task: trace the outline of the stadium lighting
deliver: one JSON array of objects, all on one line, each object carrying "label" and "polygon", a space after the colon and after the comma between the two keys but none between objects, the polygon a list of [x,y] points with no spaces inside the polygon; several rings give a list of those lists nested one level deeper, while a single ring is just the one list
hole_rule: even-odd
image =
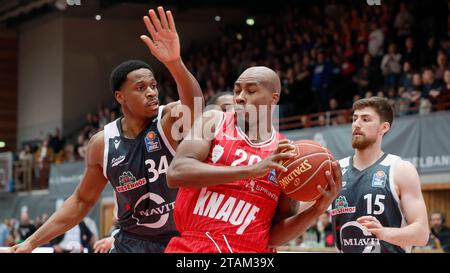
[{"label": "stadium lighting", "polygon": [[102,19],[102,18],[100,14],[97,14],[95,17],[96,20],[99,21]]},{"label": "stadium lighting", "polygon": [[218,15],[214,17],[214,20],[217,22],[221,21],[221,16]]},{"label": "stadium lighting", "polygon": [[4,148],[6,145],[7,144],[3,141],[0,141],[0,148]]},{"label": "stadium lighting", "polygon": [[246,20],[246,24],[250,26],[252,26],[256,23],[255,22],[254,18],[247,18]]}]

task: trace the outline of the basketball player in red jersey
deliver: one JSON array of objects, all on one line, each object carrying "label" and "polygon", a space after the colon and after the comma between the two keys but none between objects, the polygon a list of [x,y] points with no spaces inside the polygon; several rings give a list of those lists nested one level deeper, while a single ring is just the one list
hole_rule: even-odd
[{"label": "basketball player in red jersey", "polygon": [[[195,123],[190,133],[180,144],[168,171],[167,180],[170,187],[179,187],[174,214],[176,224],[181,236],[172,238],[164,252],[268,252],[271,248],[289,241],[301,234],[316,218],[326,210],[341,188],[341,174],[338,162],[333,162],[334,178],[327,170],[328,192],[318,186],[318,190],[323,195],[313,206],[299,214],[297,201],[292,200],[282,193],[275,179],[275,171],[287,171],[278,161],[296,156],[288,150],[295,147],[272,127],[272,112],[279,99],[280,93],[280,79],[274,71],[266,67],[251,67],[243,72],[235,83],[234,94],[235,112],[206,111]],[[268,110],[256,113],[256,120],[252,121],[249,109],[255,107]],[[255,138],[249,138],[255,132]],[[265,125],[268,130],[261,130]],[[212,135],[204,135],[209,131]]]}]

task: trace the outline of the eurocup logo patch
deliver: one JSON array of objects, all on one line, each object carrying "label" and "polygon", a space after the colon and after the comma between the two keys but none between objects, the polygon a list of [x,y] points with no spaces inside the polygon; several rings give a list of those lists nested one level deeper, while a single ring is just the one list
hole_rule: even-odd
[{"label": "eurocup logo patch", "polygon": [[151,152],[156,151],[161,149],[161,146],[159,138],[157,134],[153,131],[148,131],[144,138],[144,139],[147,151],[150,153]]},{"label": "eurocup logo patch", "polygon": [[377,171],[373,176],[372,183],[372,187],[375,187],[384,188],[386,184],[387,177],[384,171]]}]

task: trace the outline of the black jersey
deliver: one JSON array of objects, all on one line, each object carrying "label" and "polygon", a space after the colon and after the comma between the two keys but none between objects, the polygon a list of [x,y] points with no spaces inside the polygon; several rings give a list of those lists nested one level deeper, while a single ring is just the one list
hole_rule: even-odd
[{"label": "black jersey", "polygon": [[134,139],[128,139],[124,137],[121,124],[121,118],[108,124],[104,128],[104,139],[105,143],[103,169],[104,175],[113,187],[117,206],[116,217],[121,230],[132,236],[146,240],[164,240],[177,234],[176,228],[173,219],[173,213],[177,191],[168,187],[166,181],[166,173],[175,153],[166,138],[161,126],[161,118],[163,106],[160,106],[158,116]]},{"label": "black jersey", "polygon": [[396,252],[408,252],[410,249],[404,249],[398,246],[379,240],[356,221],[359,217],[369,215],[376,217],[379,222],[385,227],[401,227],[407,224],[400,208],[399,198],[394,185],[394,166],[397,161],[402,159],[397,156],[389,154],[384,154],[379,160],[369,167],[360,171],[353,166],[353,157],[348,157],[339,161],[342,172],[342,190],[331,206],[332,223],[336,246],[341,252],[371,253]]}]

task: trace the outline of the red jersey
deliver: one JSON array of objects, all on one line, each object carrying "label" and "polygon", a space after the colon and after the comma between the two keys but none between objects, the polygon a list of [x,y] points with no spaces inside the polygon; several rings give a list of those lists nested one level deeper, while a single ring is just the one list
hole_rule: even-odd
[{"label": "red jersey", "polygon": [[[247,179],[201,188],[180,188],[175,202],[174,219],[181,236],[172,238],[165,252],[269,252],[268,244],[271,225],[278,203],[281,190],[275,178],[275,171],[274,170],[260,178]],[[274,151],[277,147],[278,140],[284,137],[272,128],[272,135],[268,140],[256,144],[251,142],[245,134],[237,127],[234,113],[224,113],[211,147],[206,163],[219,166],[245,166],[257,163]]]}]

